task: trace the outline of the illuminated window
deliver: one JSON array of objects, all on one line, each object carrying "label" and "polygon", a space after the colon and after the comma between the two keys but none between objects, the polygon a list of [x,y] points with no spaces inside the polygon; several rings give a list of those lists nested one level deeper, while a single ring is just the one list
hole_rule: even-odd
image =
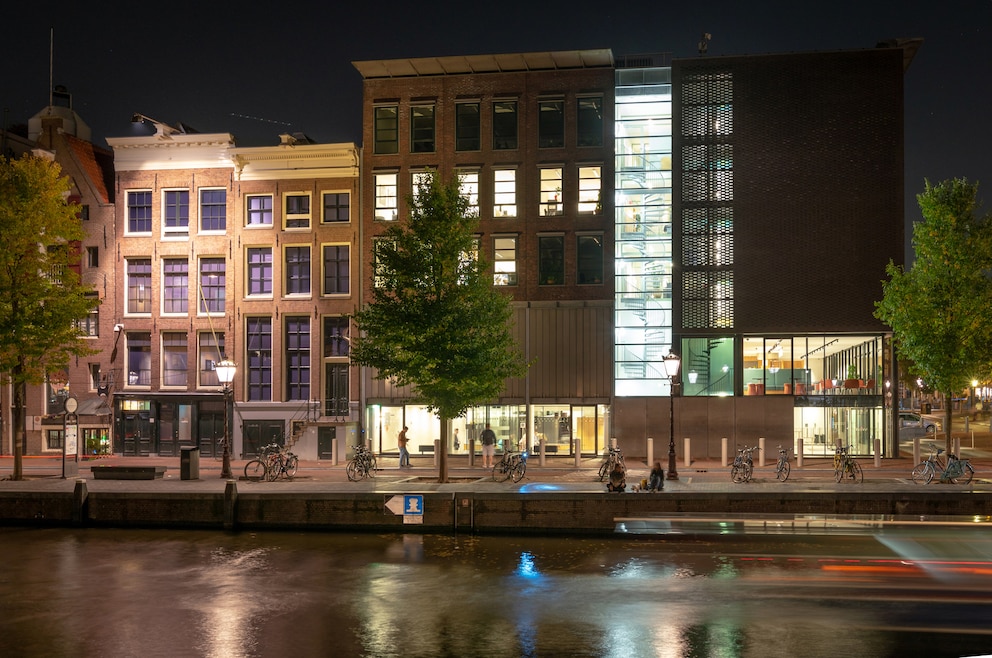
[{"label": "illuminated window", "polygon": [[224,258],[201,258],[200,263],[200,291],[201,297],[199,307],[199,312],[209,314],[224,313],[226,302],[226,264]]},{"label": "illuminated window", "polygon": [[285,319],[285,335],[284,333],[286,364],[286,400],[310,401],[310,319],[306,316],[295,317],[290,316]]},{"label": "illuminated window", "polygon": [[459,171],[459,189],[460,195],[468,198],[468,212],[477,218],[479,215],[479,171]]},{"label": "illuminated window", "polygon": [[517,285],[517,237],[513,236],[494,237],[494,285],[501,286]]},{"label": "illuminated window", "polygon": [[246,341],[247,361],[246,386],[248,401],[270,401],[272,397],[272,317],[249,317],[246,321]]},{"label": "illuminated window", "polygon": [[581,214],[597,214],[601,213],[601,166],[580,166],[578,170],[579,176],[579,195],[578,212]]},{"label": "illuminated window", "polygon": [[163,332],[161,337],[162,343],[162,387],[186,387],[188,366],[187,337],[187,332]]},{"label": "illuminated window", "polygon": [[205,387],[220,387],[220,382],[215,369],[217,363],[224,359],[224,341],[225,337],[223,332],[206,331],[199,333],[198,340],[199,385]]},{"label": "illuminated window", "polygon": [[258,247],[256,248],[248,248],[246,253],[247,267],[247,296],[271,296],[273,291],[273,270],[272,247]]},{"label": "illuminated window", "polygon": [[152,191],[129,191],[127,194],[127,234],[147,233],[151,233],[152,229]]},{"label": "illuminated window", "polygon": [[381,106],[374,109],[374,154],[393,154],[398,153],[399,134],[398,129],[398,106]]},{"label": "illuminated window", "polygon": [[163,259],[163,283],[162,287],[163,297],[162,303],[164,314],[186,314],[188,310],[188,299],[189,295],[188,286],[188,261],[184,258],[179,259]]},{"label": "illuminated window", "polygon": [[544,216],[551,216],[563,214],[562,187],[562,168],[557,167],[555,168],[544,168],[540,169],[540,214]]},{"label": "illuminated window", "polygon": [[494,179],[494,194],[493,217],[516,217],[517,213],[516,198],[516,170],[512,169],[498,169],[493,171]]},{"label": "illuminated window", "polygon": [[127,277],[127,313],[143,314],[151,313],[151,259],[145,258],[138,258],[134,259],[127,259],[126,273]]},{"label": "illuminated window", "polygon": [[386,174],[374,174],[375,210],[375,219],[391,221],[397,218],[397,173],[388,173]]},{"label": "illuminated window", "polygon": [[273,200],[271,195],[250,195],[246,197],[246,210],[247,226],[271,226],[273,219]]},{"label": "illuminated window", "polygon": [[226,230],[226,189],[201,189],[200,194],[200,230],[206,232],[220,232]]},{"label": "illuminated window", "polygon": [[151,336],[150,332],[126,332],[127,350],[128,385],[135,386],[151,386]]},{"label": "illuminated window", "polygon": [[172,237],[183,236],[188,236],[189,228],[189,190],[168,190],[163,192],[163,226],[165,234]]}]

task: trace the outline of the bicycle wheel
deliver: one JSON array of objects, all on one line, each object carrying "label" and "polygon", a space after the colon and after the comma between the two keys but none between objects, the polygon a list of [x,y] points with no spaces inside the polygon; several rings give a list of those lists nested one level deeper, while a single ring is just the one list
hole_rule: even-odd
[{"label": "bicycle wheel", "polygon": [[950,478],[949,481],[954,484],[968,484],[973,480],[974,471],[970,464],[971,463],[965,463],[961,470],[960,474],[953,478]]},{"label": "bicycle wheel", "polygon": [[286,475],[290,478],[294,477],[297,472],[298,468],[298,463],[299,461],[297,455],[290,455],[287,460],[285,470]]},{"label": "bicycle wheel", "polygon": [[733,482],[738,483],[744,482],[745,472],[744,466],[741,464],[736,464],[732,465],[731,476]]},{"label": "bicycle wheel", "polygon": [[599,482],[603,482],[606,478],[611,469],[611,464],[610,460],[606,460],[601,466],[598,473]]},{"label": "bicycle wheel", "polygon": [[783,461],[779,466],[779,467],[776,471],[776,476],[779,481],[784,482],[788,480],[790,473],[791,468],[789,461]]},{"label": "bicycle wheel", "polygon": [[514,483],[519,482],[524,476],[526,472],[526,463],[519,459],[513,466],[510,473],[510,477]]},{"label": "bicycle wheel", "polygon": [[863,472],[858,462],[851,460],[849,468],[849,474],[854,483],[861,484],[863,481]]},{"label": "bicycle wheel", "polygon": [[246,479],[259,481],[265,479],[266,473],[266,468],[265,463],[258,459],[253,459],[246,464],[245,467],[244,472]]},{"label": "bicycle wheel", "polygon": [[744,482],[750,482],[753,476],[753,463],[749,461],[744,463]]},{"label": "bicycle wheel", "polygon": [[920,484],[929,484],[934,476],[934,469],[932,465],[929,461],[923,461],[912,470],[912,478],[915,483]]},{"label": "bicycle wheel", "polygon": [[358,466],[355,459],[349,461],[346,468],[347,478],[348,476],[349,481],[357,481],[359,478],[359,471]]},{"label": "bicycle wheel", "polygon": [[267,472],[267,478],[269,481],[273,481],[277,480],[284,470],[285,463],[281,458],[273,460]]},{"label": "bicycle wheel", "polygon": [[842,480],[845,472],[845,468],[841,465],[836,467],[834,473],[834,479],[836,483],[840,483]]}]

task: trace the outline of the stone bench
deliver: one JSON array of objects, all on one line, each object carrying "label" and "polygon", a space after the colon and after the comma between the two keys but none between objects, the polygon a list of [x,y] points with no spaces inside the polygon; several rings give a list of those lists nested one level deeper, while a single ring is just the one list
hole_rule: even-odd
[{"label": "stone bench", "polygon": [[168,468],[163,466],[145,466],[131,465],[127,466],[109,465],[100,465],[91,467],[94,479],[109,480],[146,480],[161,479]]},{"label": "stone bench", "polygon": [[419,445],[418,450],[421,455],[424,455],[425,453],[429,453],[433,454],[435,448],[433,444],[426,445]]}]

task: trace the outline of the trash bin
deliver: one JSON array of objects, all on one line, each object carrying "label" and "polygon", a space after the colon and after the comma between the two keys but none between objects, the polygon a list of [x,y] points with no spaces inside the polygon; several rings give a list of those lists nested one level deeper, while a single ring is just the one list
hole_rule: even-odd
[{"label": "trash bin", "polygon": [[199,480],[199,461],[200,449],[196,446],[185,446],[181,448],[180,473],[181,480]]},{"label": "trash bin", "polygon": [[927,402],[921,402],[921,414],[932,414],[932,408],[931,403]]}]

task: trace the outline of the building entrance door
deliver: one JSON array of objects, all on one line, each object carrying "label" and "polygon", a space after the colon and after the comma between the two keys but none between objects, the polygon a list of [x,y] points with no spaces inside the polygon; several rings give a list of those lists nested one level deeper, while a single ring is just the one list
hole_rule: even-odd
[{"label": "building entrance door", "polygon": [[223,401],[205,401],[200,403],[199,408],[197,427],[197,438],[201,457],[214,457],[222,455],[223,446],[222,442],[224,435],[224,416],[225,406]]}]

